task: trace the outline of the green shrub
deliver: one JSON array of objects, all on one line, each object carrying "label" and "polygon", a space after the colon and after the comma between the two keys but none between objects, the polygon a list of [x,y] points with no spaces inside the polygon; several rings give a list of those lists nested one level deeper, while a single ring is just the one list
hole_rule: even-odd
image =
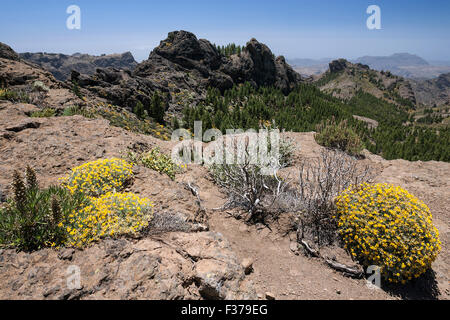
[{"label": "green shrub", "polygon": [[32,86],[33,91],[44,92],[48,92],[50,89],[41,81],[35,81]]},{"label": "green shrub", "polygon": [[37,111],[34,111],[31,115],[31,117],[41,118],[48,117],[52,117],[56,116],[56,110],[52,108],[45,108],[45,109]]},{"label": "green shrub", "polygon": [[133,110],[133,112],[139,119],[143,119],[145,116],[145,112],[144,107],[142,103],[143,102],[138,101],[136,105]]},{"label": "green shrub", "polygon": [[317,126],[317,134],[315,135],[315,139],[317,143],[325,147],[333,149],[338,149],[347,153],[354,156],[360,154],[364,146],[360,138],[356,132],[350,127],[348,125],[346,120],[336,123],[334,119],[329,120]]},{"label": "green shrub", "polygon": [[40,189],[34,171],[28,167],[25,181],[17,171],[15,171],[12,185],[14,197],[9,199],[5,207],[0,210],[0,244],[8,246],[14,246],[21,250],[28,251],[38,250],[44,247],[57,246],[63,244],[67,238],[67,232],[62,223],[69,214],[86,206],[90,201],[79,193],[71,193],[67,189],[55,186],[50,187],[46,189]]},{"label": "green shrub", "polygon": [[143,165],[143,166],[169,176],[173,180],[175,180],[175,174],[182,168],[176,164],[172,161],[171,156],[165,154],[161,152],[159,148],[153,148],[152,150],[139,154],[132,152],[128,152],[127,156],[130,161],[137,164]]},{"label": "green shrub", "polygon": [[81,93],[80,88],[77,81],[73,81],[72,84],[72,91],[78,98],[83,99],[83,95]]},{"label": "green shrub", "polygon": [[0,89],[0,100],[7,100],[12,102],[16,102],[28,103],[30,102],[30,98],[26,93],[7,89]]},{"label": "green shrub", "polygon": [[80,115],[86,118],[94,118],[95,116],[94,112],[88,110],[79,106],[75,105],[76,106],[70,106],[65,108],[62,114],[62,116],[69,116]]}]

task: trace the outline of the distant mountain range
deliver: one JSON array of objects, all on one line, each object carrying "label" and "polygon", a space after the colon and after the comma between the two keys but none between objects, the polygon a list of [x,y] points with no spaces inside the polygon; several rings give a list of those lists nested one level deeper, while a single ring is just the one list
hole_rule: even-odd
[{"label": "distant mountain range", "polygon": [[[439,75],[450,72],[450,61],[433,61],[429,62],[419,56],[407,53],[397,53],[389,56],[365,56],[350,61],[354,63],[360,63],[368,66],[372,69],[380,71],[389,71],[393,74],[408,78],[417,79],[428,79],[437,78]],[[288,61],[294,66],[296,71],[305,76],[318,75],[324,72],[328,69],[328,64],[332,59],[293,59]]]},{"label": "distant mountain range", "polygon": [[71,71],[74,70],[83,74],[92,75],[95,73],[97,68],[102,68],[111,67],[119,69],[126,69],[133,70],[137,63],[130,52],[119,54],[114,54],[95,56],[86,54],[76,53],[72,55],[59,54],[55,53],[27,53],[29,52],[19,54],[22,59],[36,64],[52,73],[57,80],[64,81],[71,77]]}]

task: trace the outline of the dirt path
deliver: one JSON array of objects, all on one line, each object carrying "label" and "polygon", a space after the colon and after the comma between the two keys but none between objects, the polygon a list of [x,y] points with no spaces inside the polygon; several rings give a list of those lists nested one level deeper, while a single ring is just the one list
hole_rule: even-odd
[{"label": "dirt path", "polygon": [[265,227],[258,230],[257,226],[247,226],[241,221],[226,217],[221,213],[215,213],[211,218],[211,229],[222,233],[230,242],[233,249],[240,259],[251,258],[254,262],[254,272],[248,276],[255,283],[258,293],[272,292],[277,299],[286,299],[290,300],[299,299],[393,299],[382,290],[372,290],[367,287],[364,280],[356,280],[345,277],[326,266],[320,260],[306,257],[302,253],[295,255],[290,249],[290,240],[288,236],[284,237],[276,234]]}]

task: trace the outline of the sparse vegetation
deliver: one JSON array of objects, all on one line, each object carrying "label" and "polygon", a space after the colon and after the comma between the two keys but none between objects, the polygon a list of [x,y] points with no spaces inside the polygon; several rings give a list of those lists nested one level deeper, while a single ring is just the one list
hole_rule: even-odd
[{"label": "sparse vegetation", "polygon": [[32,87],[33,91],[46,92],[48,92],[50,89],[41,81],[34,81]]},{"label": "sparse vegetation", "polygon": [[53,117],[57,114],[55,109],[51,108],[44,108],[44,109],[38,111],[34,111],[30,116],[33,117],[42,118],[49,117]]},{"label": "sparse vegetation", "polygon": [[30,97],[25,92],[19,91],[15,91],[8,89],[0,89],[0,100],[7,100],[16,103],[29,103],[30,101]]},{"label": "sparse vegetation", "polygon": [[114,106],[110,104],[100,103],[94,107],[95,114],[109,121],[112,126],[119,127],[128,130],[132,132],[151,135],[155,137],[159,138],[163,140],[170,140],[169,129],[165,127],[161,124],[156,123],[152,118],[147,118],[139,119],[137,115],[122,108],[118,106]]},{"label": "sparse vegetation", "polygon": [[[277,215],[283,211],[283,207],[282,200],[286,189],[289,185],[284,179],[278,176],[278,170],[289,165],[291,161],[291,145],[285,142],[285,147],[280,149],[280,153],[271,155],[265,159],[255,159],[251,156],[248,144],[244,146],[244,150],[238,150],[233,146],[225,151],[232,155],[234,159],[230,164],[224,159],[223,163],[215,163],[209,166],[210,173],[216,184],[223,188],[228,196],[228,200],[224,207],[228,207],[232,208],[237,207],[244,209],[249,213],[249,219],[254,221],[263,220],[270,214]],[[240,138],[245,139],[245,136],[235,138],[235,145],[239,144]],[[271,152],[269,143],[268,152]],[[244,153],[238,156],[242,152]]]},{"label": "sparse vegetation", "polygon": [[175,174],[182,168],[176,164],[172,161],[171,156],[165,154],[161,152],[159,148],[156,147],[147,152],[142,153],[128,152],[127,157],[132,163],[135,163],[159,172],[168,176],[173,180],[175,180]]},{"label": "sparse vegetation", "polygon": [[214,181],[221,187],[222,187],[228,196],[228,200],[224,208],[230,208],[239,207],[245,210],[250,214],[249,219],[255,221],[264,220],[267,215],[271,213],[276,214],[276,210],[271,210],[274,206],[276,200],[281,194],[286,186],[282,179],[276,176],[267,175],[262,173],[260,165],[246,163],[244,164],[231,164],[211,165],[210,170]]},{"label": "sparse vegetation", "polygon": [[95,118],[95,112],[91,111],[84,107],[79,107],[81,106],[73,105],[75,106],[70,106],[64,109],[64,110],[61,115],[62,116],[69,116],[80,115],[86,118]]}]

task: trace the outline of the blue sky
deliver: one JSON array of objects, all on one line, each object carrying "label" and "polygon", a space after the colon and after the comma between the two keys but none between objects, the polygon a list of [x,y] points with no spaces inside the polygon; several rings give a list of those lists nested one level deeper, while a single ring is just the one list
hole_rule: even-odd
[{"label": "blue sky", "polygon": [[[200,38],[205,38],[217,44],[237,43],[244,44],[253,37],[266,44],[278,55],[283,55],[289,58],[310,58],[337,57],[354,58],[365,55],[387,55],[398,52],[407,52],[417,54],[429,60],[450,60],[450,1],[446,0],[392,0],[388,1],[338,0],[239,0],[218,1],[214,0],[145,0],[69,0],[1,0],[0,41],[9,44],[17,51],[74,53],[79,52],[97,54],[131,51],[139,61],[147,58],[150,52],[170,31],[183,29],[193,32]],[[367,15],[366,8],[373,3],[381,8],[381,30],[369,30],[366,26]],[[66,29],[67,7],[74,4],[81,8],[81,30],[70,30]]]}]

